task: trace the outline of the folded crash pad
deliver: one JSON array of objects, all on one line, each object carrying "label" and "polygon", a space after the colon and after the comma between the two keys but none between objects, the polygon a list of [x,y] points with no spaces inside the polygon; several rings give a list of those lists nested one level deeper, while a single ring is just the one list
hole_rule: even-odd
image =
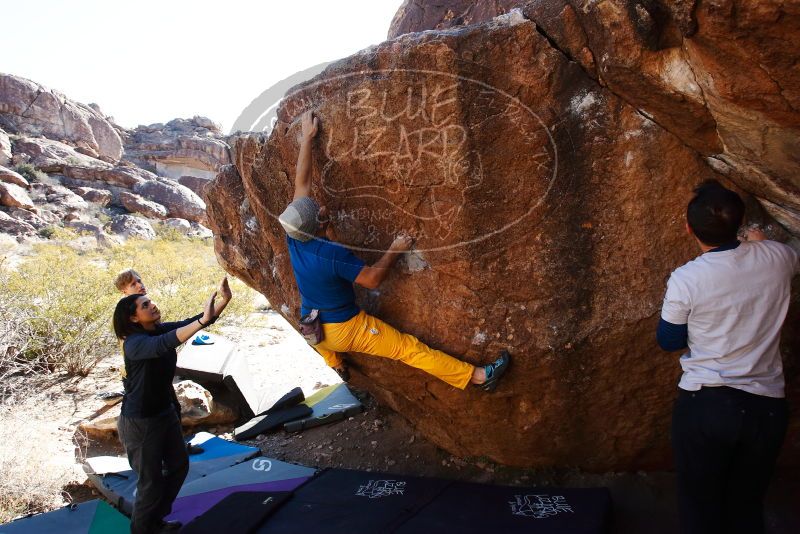
[{"label": "folded crash pad", "polygon": [[294,405],[304,400],[304,396],[300,388],[296,388],[285,394],[271,390],[263,390],[255,386],[252,380],[250,371],[244,356],[237,356],[230,359],[224,370],[223,382],[227,388],[232,393],[240,407],[240,412],[244,420],[249,420],[255,417],[283,407]]},{"label": "folded crash pad", "polygon": [[104,501],[93,500],[87,502],[62,508],[54,511],[23,518],[4,524],[0,526],[0,534],[127,534],[131,531],[129,519]]},{"label": "folded crash pad", "polygon": [[321,389],[302,402],[312,409],[312,413],[307,417],[288,422],[283,426],[286,431],[293,432],[338,421],[359,413],[363,410],[363,405],[350,391],[345,383],[339,383]]},{"label": "folded crash pad", "polygon": [[192,380],[203,385],[210,383],[222,383],[225,374],[224,370],[230,359],[235,357],[236,344],[220,336],[213,335],[214,344],[208,345],[201,345],[185,344],[178,355],[176,370],[176,375]]},{"label": "folded crash pad", "polygon": [[237,440],[244,440],[253,438],[260,434],[281,428],[286,423],[297,419],[309,417],[312,413],[312,408],[304,404],[298,404],[293,406],[270,412],[264,415],[256,417],[244,424],[238,427],[234,431],[234,438]]},{"label": "folded crash pad", "polygon": [[[232,467],[218,471],[200,479],[184,484],[173,505],[171,514],[166,518],[179,521],[185,524],[209,510],[223,499],[236,492],[247,491],[281,492],[294,490],[316,473],[314,469],[265,457],[257,457]],[[232,532],[239,531],[228,529]]]},{"label": "folded crash pad", "polygon": [[[107,499],[125,513],[130,513],[135,499],[135,491],[138,480],[136,473],[131,469],[126,458],[105,456],[89,458],[83,463],[89,479]],[[190,442],[203,448],[203,453],[189,456],[190,467],[184,484],[203,477],[215,472],[235,465],[260,454],[260,449],[228,441],[208,433],[202,432],[194,436]]]}]

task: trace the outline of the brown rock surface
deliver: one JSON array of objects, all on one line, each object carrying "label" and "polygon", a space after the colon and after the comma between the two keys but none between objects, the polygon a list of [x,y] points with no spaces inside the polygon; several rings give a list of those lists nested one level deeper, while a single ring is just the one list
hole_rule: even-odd
[{"label": "brown rock surface", "polygon": [[679,368],[675,358],[658,350],[654,335],[667,275],[697,253],[683,231],[683,213],[693,185],[702,178],[718,177],[701,155],[593,79],[538,32],[536,26],[516,13],[488,23],[445,32],[406,35],[332,65],[319,77],[289,93],[278,111],[278,123],[269,138],[250,134],[232,140],[234,164],[223,169],[207,191],[209,221],[215,234],[217,254],[224,268],[258,289],[295,325],[300,303],[286,248],[285,235],[275,219],[291,198],[299,132],[297,116],[313,107],[323,122],[314,150],[315,197],[330,207],[337,237],[371,262],[401,229],[417,236],[416,250],[377,291],[359,291],[359,302],[366,310],[441,349],[478,365],[489,362],[505,347],[515,356],[512,370],[496,394],[456,390],[414,369],[383,359],[352,355],[355,382],[409,419],[421,432],[456,455],[481,456],[516,465],[574,465],[597,470],[665,467],[669,462],[669,414]]},{"label": "brown rock surface", "polygon": [[136,194],[125,192],[119,192],[119,198],[120,204],[131,213],[138,213],[148,218],[163,219],[167,218],[167,210],[163,205],[147,200]]},{"label": "brown rock surface", "polygon": [[153,180],[142,182],[134,186],[133,191],[149,200],[162,205],[167,208],[170,217],[181,218],[202,223],[206,220],[205,205],[204,201],[188,188],[172,180],[162,178],[158,178]]},{"label": "brown rock surface", "polygon": [[431,29],[445,29],[483,22],[505,13],[524,2],[517,0],[479,0],[475,1],[455,0],[437,0],[433,1],[415,0],[405,0],[396,13],[389,29],[388,38],[392,39],[406,33],[416,32]]},{"label": "brown rock surface", "polygon": [[146,219],[130,215],[119,215],[114,217],[108,226],[108,230],[114,234],[120,235],[124,237],[130,237],[145,240],[151,240],[155,238],[156,234],[152,226]]},{"label": "brown rock surface", "polygon": [[24,78],[0,73],[0,124],[6,131],[29,135],[41,135],[51,139],[68,141],[72,144],[90,149],[96,153],[115,161],[122,157],[122,141],[116,129],[98,109],[68,99],[65,95]]},{"label": "brown rock surface", "polygon": [[113,199],[113,195],[109,190],[97,189],[89,187],[76,187],[71,189],[86,201],[101,205],[102,206],[107,206]]},{"label": "brown rock surface", "polygon": [[30,209],[34,208],[33,202],[25,190],[21,187],[13,183],[7,183],[0,180],[0,205],[15,208],[19,208]]},{"label": "brown rock surface", "polygon": [[30,187],[29,183],[23,176],[16,172],[12,170],[2,166],[0,166],[0,182],[10,183],[26,189]]},{"label": "brown rock surface", "polygon": [[10,163],[12,155],[11,148],[10,140],[7,134],[4,130],[0,129],[0,165],[7,165]]},{"label": "brown rock surface", "polygon": [[193,176],[182,176],[176,181],[180,184],[190,189],[201,198],[203,198],[205,193],[206,188],[210,182],[210,180]]},{"label": "brown rock surface", "polygon": [[551,42],[568,57],[582,65],[591,76],[703,155],[712,167],[758,198],[766,210],[796,237],[800,236],[800,181],[796,156],[800,151],[800,72],[796,67],[800,38],[800,5],[773,0],[742,0],[653,2],[553,0],[498,2],[474,1],[405,2],[396,15],[389,35],[451,26],[452,13],[471,13],[471,23],[488,19],[505,8],[522,7],[525,14]]},{"label": "brown rock surface", "polygon": [[78,152],[71,146],[61,142],[43,138],[22,138],[15,141],[13,148],[15,162],[28,162],[44,172],[49,173],[59,173],[68,167],[75,167],[87,169],[108,169],[114,167],[110,164]]},{"label": "brown rock surface", "polygon": [[0,233],[5,233],[15,237],[32,236],[36,234],[36,229],[31,224],[13,217],[3,211],[0,211]]}]

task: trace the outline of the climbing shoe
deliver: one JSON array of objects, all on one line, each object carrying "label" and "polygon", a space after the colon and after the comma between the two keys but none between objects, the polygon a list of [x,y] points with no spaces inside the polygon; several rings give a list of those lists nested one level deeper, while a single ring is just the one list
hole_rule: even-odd
[{"label": "climbing shoe", "polygon": [[510,354],[504,350],[501,353],[499,358],[484,367],[486,374],[486,381],[478,386],[485,391],[491,392],[495,390],[499,381],[510,365]]}]

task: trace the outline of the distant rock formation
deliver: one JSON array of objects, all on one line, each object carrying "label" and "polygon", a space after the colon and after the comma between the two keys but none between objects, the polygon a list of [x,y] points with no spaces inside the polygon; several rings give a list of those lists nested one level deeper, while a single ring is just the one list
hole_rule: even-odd
[{"label": "distant rock formation", "polygon": [[[592,470],[662,469],[670,464],[669,416],[680,366],[657,347],[654,333],[669,272],[698,254],[684,230],[686,204],[696,183],[710,177],[738,186],[748,199],[751,221],[761,222],[773,237],[798,245],[792,216],[798,199],[798,173],[787,163],[796,153],[795,73],[786,58],[800,47],[777,48],[781,38],[794,43],[799,15],[782,11],[779,2],[736,2],[736,17],[729,2],[698,3],[695,10],[660,11],[620,1],[568,3],[541,1],[483,23],[403,35],[330,65],[323,74],[293,89],[277,110],[278,123],[269,136],[248,133],[231,140],[233,160],[205,190],[217,254],[225,269],[265,294],[275,309],[296,325],[300,301],[290,265],[285,234],[276,219],[291,199],[302,112],[312,108],[321,118],[321,132],[314,146],[314,197],[329,207],[336,237],[372,262],[400,230],[416,236],[416,250],[378,290],[358,292],[361,307],[442,350],[482,365],[508,347],[515,359],[509,375],[492,397],[470,388],[462,393],[423,373],[390,360],[351,354],[353,381],[408,418],[427,437],[458,456],[487,456],[502,463],[525,466],[577,466]],[[788,395],[800,395],[798,307],[794,304],[784,332]],[[476,2],[409,2],[403,8],[425,10],[423,25],[439,26],[427,6],[447,5],[455,13],[479,13]],[[793,417],[784,453],[788,464],[800,459],[800,418]],[[753,43],[761,43],[772,56],[758,52]]]},{"label": "distant rock formation", "polygon": [[[207,236],[205,204],[200,195],[219,167],[230,162],[227,144],[217,125],[207,118],[176,119],[164,125],[142,126],[130,131],[117,125],[94,104],[86,105],[72,101],[62,94],[20,77],[0,73],[0,211],[5,215],[0,231],[22,239],[31,237],[48,226],[69,224],[72,228],[104,228],[88,203],[93,203],[111,217],[131,212],[153,220],[173,219],[172,227],[190,235]],[[105,230],[149,239],[155,235],[149,222],[140,218],[140,222],[123,219],[124,223],[105,225]],[[101,235],[105,243],[114,242]]]},{"label": "distant rock formation", "polygon": [[147,126],[140,126],[128,132],[125,142],[125,158],[130,161],[157,174],[177,180],[183,176],[189,176],[209,180],[214,178],[220,166],[230,163],[228,147],[218,125],[203,117],[195,117],[191,119],[176,119],[164,124],[155,124]]},{"label": "distant rock formation", "polygon": [[10,132],[35,136],[40,135],[51,139],[63,141],[88,150],[92,155],[112,161],[118,161],[122,155],[122,141],[117,130],[99,110],[96,106],[92,107],[72,101],[60,92],[52,90],[26,79],[12,75],[0,74],[0,127]]}]

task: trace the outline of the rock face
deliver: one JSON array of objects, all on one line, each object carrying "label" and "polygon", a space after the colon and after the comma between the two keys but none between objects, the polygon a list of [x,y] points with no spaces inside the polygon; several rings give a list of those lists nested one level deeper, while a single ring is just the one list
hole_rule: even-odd
[{"label": "rock face", "polygon": [[574,0],[538,0],[531,2],[469,2],[461,1],[427,3],[405,2],[394,19],[389,36],[453,25],[453,14],[468,13],[473,23],[488,19],[502,11],[521,6],[525,14],[561,52],[584,67],[588,75],[637,108],[700,153],[713,168],[759,199],[764,209],[796,236],[800,235],[800,182],[796,156],[800,150],[800,73],[794,66],[800,46],[800,13],[796,8],[774,0],[724,0],[712,2],[585,2]]},{"label": "rock face", "polygon": [[160,178],[140,183],[133,187],[134,192],[153,202],[165,206],[168,211],[170,217],[184,218],[188,220],[202,223],[206,220],[205,203],[199,197],[188,188],[170,180]]},{"label": "rock face", "polygon": [[[230,162],[226,138],[216,123],[204,117],[181,119],[128,131],[104,117],[96,105],[75,103],[61,94],[19,77],[0,74],[0,183],[13,185],[2,189],[0,205],[10,208],[36,208],[39,217],[50,225],[62,225],[70,220],[102,227],[99,215],[102,210],[109,216],[119,215],[120,207],[153,219],[178,218],[189,220],[188,236],[209,237],[210,231],[202,225],[206,220],[204,203],[200,195],[219,167]],[[32,205],[16,187],[30,188],[33,181]],[[49,189],[57,184],[81,193],[77,195],[63,187],[58,193]],[[100,205],[101,209],[86,210],[89,205],[81,197]],[[151,232],[134,230],[142,235],[150,236]],[[14,236],[27,235],[14,230]]]},{"label": "rock face", "polygon": [[228,147],[218,125],[204,117],[195,117],[191,119],[175,119],[165,124],[155,124],[148,126],[141,126],[129,132],[125,144],[125,158],[140,166],[176,180],[186,175],[210,180],[215,176],[219,167],[230,162]]},{"label": "rock face", "polygon": [[79,152],[73,147],[65,143],[45,138],[21,138],[16,141],[13,148],[15,163],[29,163],[46,173],[61,173],[67,166],[96,169],[103,169],[112,168],[111,164],[86,155]]},{"label": "rock face", "polygon": [[8,183],[0,181],[0,205],[15,208],[19,208],[30,209],[34,208],[33,202],[24,189],[18,185],[12,183]]},{"label": "rock face", "polygon": [[0,232],[8,234],[15,237],[26,236],[31,236],[36,234],[36,229],[30,224],[22,220],[13,217],[2,211],[0,211]]},{"label": "rock face", "polygon": [[146,240],[150,240],[156,237],[155,231],[147,220],[140,217],[136,217],[131,215],[120,215],[113,218],[109,225],[109,229],[112,233],[121,235],[127,237],[131,237]]},{"label": "rock face", "polygon": [[31,186],[28,181],[22,176],[18,173],[0,165],[0,182],[10,183],[27,189]]},{"label": "rock face", "polygon": [[480,0],[476,1],[454,0],[438,0],[434,2],[421,2],[417,0],[405,0],[398,10],[390,26],[387,38],[392,39],[406,33],[432,29],[445,29],[482,22],[503,14],[523,3],[518,0]]},{"label": "rock face", "polygon": [[10,140],[6,132],[0,129],[0,166],[8,165],[10,163],[12,155],[11,148]]},{"label": "rock face", "polygon": [[30,135],[41,135],[53,139],[68,141],[75,145],[89,149],[95,153],[114,161],[119,160],[122,155],[122,141],[116,129],[97,108],[71,101],[62,94],[26,79],[6,74],[0,74],[0,125],[6,130],[10,130]]},{"label": "rock face", "polygon": [[120,192],[119,197],[120,202],[125,209],[132,213],[138,213],[148,218],[163,219],[167,218],[167,209],[160,204],[146,200],[138,195],[132,193]]}]

